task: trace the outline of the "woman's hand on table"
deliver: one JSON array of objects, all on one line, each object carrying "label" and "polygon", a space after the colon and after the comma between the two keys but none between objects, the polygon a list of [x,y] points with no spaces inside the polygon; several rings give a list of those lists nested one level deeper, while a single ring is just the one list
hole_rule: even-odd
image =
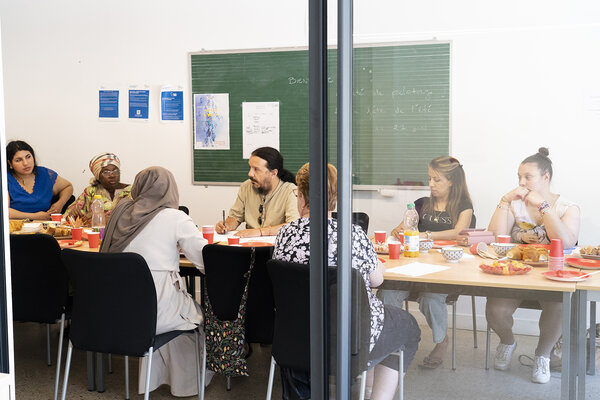
[{"label": "woman's hand on table", "polygon": [[57,213],[61,213],[63,205],[59,204],[59,202],[56,202],[51,205],[47,212],[49,214]]},{"label": "woman's hand on table", "polygon": [[401,239],[403,235],[403,224],[401,224],[392,230],[391,235],[391,236],[396,238],[397,239]]},{"label": "woman's hand on table", "polygon": [[40,211],[40,212],[33,213],[30,215],[32,215],[30,219],[35,220],[51,220],[51,213],[49,212]]}]

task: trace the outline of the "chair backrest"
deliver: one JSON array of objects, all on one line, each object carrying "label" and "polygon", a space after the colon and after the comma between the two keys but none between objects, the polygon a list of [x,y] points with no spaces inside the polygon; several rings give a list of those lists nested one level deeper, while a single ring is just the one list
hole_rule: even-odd
[{"label": "chair backrest", "polygon": [[[61,213],[63,213],[64,214],[69,206],[75,201],[75,197],[76,196],[72,195],[70,197],[64,205],[61,211]],[[56,202],[59,198],[59,194],[52,196],[51,202],[52,204]]]},{"label": "chair backrest", "polygon": [[60,317],[66,306],[68,299],[68,276],[61,257],[61,250],[56,240],[51,236],[43,234],[19,235],[10,235],[12,292],[13,306],[13,320],[18,321],[23,321],[47,323],[54,323]]},{"label": "chair backrest", "polygon": [[[310,314],[309,265],[288,262],[277,260],[271,260],[266,264],[272,282],[276,308],[275,323],[272,351],[273,357],[280,366],[306,372],[310,372]],[[364,282],[358,270],[352,269],[352,288],[351,356],[352,366],[352,374],[356,375],[366,368],[370,336],[370,309]],[[330,267],[328,271],[329,293],[331,301],[330,316],[330,348],[336,349],[336,319],[337,313],[336,300],[337,290],[336,286],[337,268]],[[335,369],[335,358],[331,362],[331,374]]]},{"label": "chair backrest", "polygon": [[69,336],[73,346],[83,350],[132,356],[142,356],[154,342],[156,332],[157,310],[157,297],[153,279],[146,262],[141,255],[134,253],[97,253],[66,249],[63,252],[63,259],[69,274],[74,292],[71,329]]},{"label": "chair backrest", "polygon": [[189,208],[185,206],[180,205],[178,208],[179,210],[184,212],[185,214],[189,215]]},{"label": "chair backrest", "polygon": [[474,213],[472,215],[471,222],[469,228],[475,228],[476,226],[476,217]]},{"label": "chair backrest", "polygon": [[[252,249],[245,247],[214,245],[206,245],[203,250],[203,257],[205,268],[205,279],[208,296],[215,314],[220,320],[231,320],[236,319],[246,281],[244,277],[250,266]],[[245,333],[247,341],[253,343],[271,343],[273,335],[274,317],[274,304],[272,286],[266,270],[266,262],[271,258],[273,247],[256,247],[254,267],[250,278],[246,309]]]},{"label": "chair backrest", "polygon": [[[352,215],[352,223],[361,226],[361,227],[366,234],[368,232],[369,220],[369,215],[363,212],[353,212]],[[337,212],[332,212],[332,218],[337,219]]]}]

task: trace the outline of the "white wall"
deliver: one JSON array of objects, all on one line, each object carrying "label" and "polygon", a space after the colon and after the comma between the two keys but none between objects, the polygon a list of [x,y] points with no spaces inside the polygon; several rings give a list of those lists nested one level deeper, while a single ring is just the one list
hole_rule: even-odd
[{"label": "white wall", "polygon": [[[35,146],[40,164],[49,166],[74,183],[76,194],[86,185],[90,175],[86,165],[91,157],[102,150],[116,152],[122,160],[123,180],[131,183],[136,172],[149,165],[162,165],[172,170],[178,179],[182,203],[188,206],[197,224],[212,223],[232,204],[237,188],[192,186],[190,113],[182,124],[160,124],[157,114],[158,90],[162,84],[183,85],[189,98],[188,51],[299,46],[307,45],[307,1],[284,0],[206,2],[186,0],[165,2],[141,0],[118,1],[34,0],[24,1],[0,0],[6,104],[7,139],[20,138]],[[542,146],[548,146],[555,166],[554,190],[579,203],[583,217],[579,244],[600,244],[600,208],[596,199],[600,193],[597,182],[600,111],[590,111],[589,99],[600,94],[600,7],[595,0],[576,0],[568,3],[538,0],[493,3],[464,0],[416,2],[357,0],[355,4],[355,42],[433,40],[452,40],[452,153],[464,164],[480,227],[486,225],[500,197],[517,184],[516,173],[519,162]],[[97,118],[97,90],[100,85],[114,85],[122,89],[121,103],[128,84],[147,84],[151,86],[151,115],[149,123],[128,122],[123,106],[119,122],[99,122]],[[424,192],[399,192],[390,199],[375,192],[356,193],[355,208],[369,212],[373,226],[390,230],[399,220],[405,203]],[[330,34],[334,43],[335,23],[332,19]],[[191,108],[187,97],[186,112]]]}]

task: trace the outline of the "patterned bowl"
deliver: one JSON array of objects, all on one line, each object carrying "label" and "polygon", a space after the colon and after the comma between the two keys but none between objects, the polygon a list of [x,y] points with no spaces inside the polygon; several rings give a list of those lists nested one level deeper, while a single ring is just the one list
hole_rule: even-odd
[{"label": "patterned bowl", "polygon": [[419,243],[419,249],[421,253],[428,253],[428,251],[432,248],[433,244],[433,240],[429,239],[421,239]]},{"label": "patterned bowl", "polygon": [[509,250],[516,246],[516,244],[512,243],[493,243],[491,244],[495,253],[500,257],[505,257]]},{"label": "patterned bowl", "polygon": [[443,247],[441,250],[442,255],[443,255],[447,262],[453,263],[457,263],[462,257],[464,253],[464,249],[460,247]]}]

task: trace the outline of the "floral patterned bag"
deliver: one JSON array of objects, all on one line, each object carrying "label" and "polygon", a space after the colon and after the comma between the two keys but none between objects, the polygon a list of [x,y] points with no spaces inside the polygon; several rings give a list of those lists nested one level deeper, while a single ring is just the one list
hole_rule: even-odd
[{"label": "floral patterned bag", "polygon": [[205,304],[206,306],[204,328],[206,340],[206,362],[207,368],[213,371],[229,377],[244,376],[248,376],[247,365],[245,357],[245,319],[248,288],[251,271],[254,265],[255,253],[252,247],[251,262],[250,267],[244,276],[246,279],[246,283],[238,311],[237,319],[229,321],[223,321],[217,318],[213,311],[206,288],[206,281],[204,289]]}]

